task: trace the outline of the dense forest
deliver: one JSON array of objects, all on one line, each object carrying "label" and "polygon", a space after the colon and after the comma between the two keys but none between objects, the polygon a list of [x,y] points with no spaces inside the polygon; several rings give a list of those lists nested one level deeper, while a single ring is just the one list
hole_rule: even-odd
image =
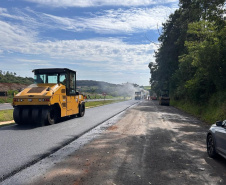
[{"label": "dense forest", "polygon": [[149,63],[149,66],[151,74],[150,83],[153,90],[158,93],[161,89],[169,89],[172,102],[188,105],[188,104],[198,107],[195,114],[209,114],[207,110],[208,106],[220,107],[220,111],[215,109],[215,113],[214,117],[220,119],[226,119],[226,51],[226,39],[225,0],[179,0],[179,9],[169,16],[168,20],[163,25],[162,32],[158,39],[160,43],[159,47],[155,54],[156,59],[156,63]]}]

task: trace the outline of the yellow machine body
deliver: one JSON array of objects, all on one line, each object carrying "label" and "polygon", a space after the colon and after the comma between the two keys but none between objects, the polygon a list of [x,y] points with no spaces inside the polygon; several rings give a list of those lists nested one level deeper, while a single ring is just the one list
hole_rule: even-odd
[{"label": "yellow machine body", "polygon": [[60,105],[61,111],[61,117],[69,116],[71,115],[78,114],[79,112],[79,106],[84,100],[84,99],[83,95],[67,96],[66,93],[66,88],[64,85],[60,84],[34,84],[30,86],[29,86],[22,91],[16,95],[15,96],[14,95],[13,106],[30,106],[43,105],[50,106],[56,104]]},{"label": "yellow machine body", "polygon": [[[29,86],[14,96],[12,104],[14,108],[14,119],[17,124],[23,124],[28,122],[30,119],[32,123],[35,122],[37,126],[42,126],[46,124],[54,124],[59,118],[67,116],[77,115],[81,118],[85,112],[85,105],[84,96],[76,91],[76,72],[65,68],[52,68],[50,69],[38,69],[34,70],[35,74],[35,82],[43,81],[40,83],[36,83]],[[64,77],[64,82],[61,81],[62,77]],[[48,83],[48,81],[52,82],[54,81],[56,83]]]}]

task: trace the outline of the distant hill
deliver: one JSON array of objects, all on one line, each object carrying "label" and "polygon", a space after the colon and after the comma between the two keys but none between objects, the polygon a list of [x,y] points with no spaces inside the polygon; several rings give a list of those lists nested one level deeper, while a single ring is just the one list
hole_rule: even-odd
[{"label": "distant hill", "polygon": [[80,92],[85,92],[94,94],[95,93],[100,94],[105,93],[112,96],[133,96],[135,92],[136,91],[140,89],[138,85],[134,84],[127,83],[123,84],[114,84],[100,81],[86,80],[78,80],[77,83],[77,90]]},{"label": "distant hill", "polygon": [[120,85],[113,84],[106,82],[101,81],[87,80],[77,80],[77,86],[90,86],[88,87],[95,86],[109,86],[113,87],[120,86]]},{"label": "distant hill", "polygon": [[[133,96],[135,92],[136,91],[140,91],[140,89],[139,85],[135,84],[126,83],[124,84],[114,84],[101,81],[87,80],[77,80],[76,84],[77,88],[77,91],[85,93],[98,94],[106,93],[107,94],[113,96]],[[22,89],[29,85],[33,83],[34,79],[30,77],[24,77],[16,76],[16,73],[8,72],[2,72],[0,69],[0,91],[2,91],[17,90]]]}]

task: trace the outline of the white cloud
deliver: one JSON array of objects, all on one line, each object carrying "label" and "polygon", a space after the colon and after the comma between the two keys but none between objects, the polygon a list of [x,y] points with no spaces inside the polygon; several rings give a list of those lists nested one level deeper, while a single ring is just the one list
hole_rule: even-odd
[{"label": "white cloud", "polygon": [[34,30],[21,25],[18,25],[6,22],[0,20],[0,43],[2,43],[0,46],[0,50],[6,52],[15,52],[25,54],[32,54],[47,55],[53,57],[66,57],[75,58],[75,57],[79,60],[102,61],[114,61],[114,59],[121,58],[123,62],[135,61],[131,58],[135,58],[139,61],[143,61],[143,54],[147,54],[156,47],[154,44],[150,45],[133,45],[127,44],[118,39],[107,38],[107,39],[102,38],[87,40],[78,40],[52,41],[38,41],[37,34]]},{"label": "white cloud", "polygon": [[152,55],[153,51],[157,47],[153,44],[149,45],[139,44],[141,45],[133,45],[127,44],[117,39],[108,39],[110,40],[104,39],[101,40],[97,39],[91,40],[73,40],[50,42],[42,42],[34,43],[28,47],[24,47],[24,52],[36,54],[47,55],[51,57],[58,58],[67,58],[70,62],[74,60],[77,64],[80,61],[90,61],[89,64],[93,63],[102,65],[107,62],[109,64],[113,65],[119,61],[122,65],[122,66],[133,65],[132,67],[134,68],[136,64],[140,64],[147,63]]},{"label": "white cloud", "polygon": [[19,47],[23,45],[25,45],[34,41],[35,33],[34,31],[29,30],[26,28],[22,26],[14,25],[12,25],[6,22],[4,22],[0,20],[0,41],[1,45],[0,46],[0,50],[5,50],[9,49],[14,46]]},{"label": "white cloud", "polygon": [[47,66],[52,66],[51,62],[47,60],[43,60],[33,59],[28,59],[20,58],[15,61],[22,63],[24,65],[32,65],[30,64],[34,65]]},{"label": "white cloud", "polygon": [[7,9],[5,8],[1,8],[0,6],[0,14],[6,13],[7,11]]},{"label": "white cloud", "polygon": [[71,17],[62,17],[44,13],[37,12],[29,8],[26,8],[22,10],[16,9],[12,12],[8,13],[6,9],[0,8],[0,17],[9,18],[18,20],[21,24],[18,26],[24,25],[27,29],[31,29],[35,30],[42,29],[42,31],[47,31],[50,29],[71,31],[72,32],[81,32],[87,30],[92,31],[98,33],[107,34],[111,33],[115,34],[120,33],[126,33],[143,32],[147,30],[157,30],[157,24],[160,28],[162,24],[173,11],[175,11],[176,7],[171,8],[166,6],[158,6],[151,8],[141,8],[119,9],[112,9],[99,12],[91,14],[89,17],[77,17],[79,16]]},{"label": "white cloud", "polygon": [[0,6],[0,16],[2,17],[14,19],[24,21],[26,20],[24,16],[13,15],[9,13],[7,9],[5,8],[1,8]]},{"label": "white cloud", "polygon": [[[133,70],[142,70],[146,68],[151,59],[153,59],[153,50],[157,48],[155,44],[150,44],[131,45],[124,42],[118,39],[103,39],[81,40],[54,41],[36,42],[28,42],[32,40],[22,37],[19,45],[16,40],[11,37],[11,39],[8,45],[0,46],[0,50],[2,50],[6,52],[19,53],[26,55],[40,56],[44,56],[50,61],[49,64],[59,61],[64,62],[64,64],[74,64],[82,66],[105,68],[105,70],[110,69],[114,71]],[[18,60],[18,62],[27,63],[34,65],[35,63],[44,64],[41,60]],[[15,34],[15,39],[19,36]]]},{"label": "white cloud", "polygon": [[94,32],[107,34],[110,33],[125,33],[142,32],[145,30],[157,30],[157,24],[160,28],[162,24],[173,11],[175,11],[175,8],[171,8],[164,6],[158,6],[153,8],[143,8],[145,9],[137,8],[133,8],[125,10],[121,9],[113,10],[113,9],[97,13],[92,15],[92,17],[75,17],[71,18],[65,17],[61,17],[48,14],[39,14],[40,18],[45,21],[46,21],[47,27],[51,21],[52,24],[52,28],[72,31],[76,32],[80,31],[89,30]]},{"label": "white cloud", "polygon": [[117,10],[109,10],[103,13],[99,16],[86,20],[89,26],[90,24],[92,29],[96,30],[99,32],[108,32],[112,30],[112,32],[136,32],[153,29],[154,31],[157,27],[157,24],[161,25],[165,20],[169,14],[173,12],[175,10],[168,7],[161,6],[157,6],[159,7],[140,9],[142,8],[134,8],[126,10],[119,9]]},{"label": "white cloud", "polygon": [[[44,38],[39,38],[41,32],[47,32],[51,29],[56,29],[71,31],[75,32],[87,30],[100,33],[125,33],[144,32],[151,29],[156,29],[158,23],[159,27],[164,20],[174,9],[163,6],[158,6],[153,8],[144,8],[116,9],[107,10],[93,14],[89,17],[61,17],[34,11],[28,8],[20,10],[15,8],[13,12],[8,13],[7,9],[0,8],[0,40],[0,49],[1,63],[9,61],[9,64],[5,63],[5,69],[8,69],[6,65],[12,65],[12,62],[5,55],[11,53],[12,59],[20,65],[21,71],[25,71],[26,66],[30,69],[38,68],[46,65],[50,67],[58,67],[71,66],[76,68],[80,66],[82,70],[91,69],[97,69],[101,75],[112,73],[112,79],[116,72],[125,83],[127,76],[122,74],[129,73],[130,78],[136,74],[142,74],[147,72],[147,77],[149,74],[147,65],[150,61],[154,61],[153,51],[158,47],[154,44],[131,44],[125,43],[122,39],[106,38],[95,38],[87,40],[61,40],[54,37],[52,41],[48,41]],[[21,58],[13,57],[14,54],[18,54]],[[90,71],[94,75],[98,75],[98,72]]]},{"label": "white cloud", "polygon": [[146,6],[156,4],[161,4],[174,3],[179,1],[177,0],[122,0],[80,0],[38,0],[27,0],[25,1],[36,3],[42,5],[46,5],[54,7],[89,7],[108,6],[129,6],[127,7],[136,6]]},{"label": "white cloud", "polygon": [[[153,50],[156,49],[156,45],[152,44],[146,44],[132,45],[125,43],[118,39],[101,39],[98,38],[90,40],[72,40],[51,42],[53,41],[27,43],[20,46],[16,44],[6,48],[13,53],[20,53],[20,57],[10,58],[11,62],[10,66],[16,65],[20,67],[15,72],[23,76],[32,76],[31,69],[50,67],[66,67],[79,71],[78,75],[80,79],[90,79],[107,81],[112,83],[133,82],[139,83],[139,77],[145,78],[143,81],[147,80],[147,83],[141,82],[144,84],[148,84],[149,74],[148,63],[154,60]],[[3,64],[7,67],[7,63]],[[10,70],[13,71],[13,66]],[[4,59],[0,61],[4,61]]]},{"label": "white cloud", "polygon": [[[73,40],[51,41],[41,41],[37,37],[36,31],[32,30],[30,26],[25,27],[26,23],[18,25],[6,22],[0,20],[0,44],[0,54],[9,53],[20,53],[25,55],[44,56],[50,60],[50,64],[54,59],[58,60],[62,60],[69,64],[77,64],[81,66],[105,67],[105,71],[108,68],[115,71],[119,70],[117,66],[120,66],[120,70],[142,70],[146,68],[148,63],[153,60],[153,50],[157,48],[155,44],[139,44],[135,45],[124,43],[121,39],[105,38],[96,38],[88,40]],[[123,25],[123,20],[127,19],[132,23],[132,27],[129,22],[127,25],[131,29],[129,30],[138,29],[144,25],[138,25],[139,23],[138,19],[135,14],[137,14],[137,17],[141,16],[151,10],[131,9],[125,12],[120,9],[116,11],[110,10],[107,11],[104,17],[104,13],[98,13],[100,14],[91,20],[83,18],[82,22],[89,26],[89,29],[99,31],[105,27],[109,19],[113,19],[111,24],[121,25],[117,21],[117,16]],[[41,20],[46,20],[41,24],[47,24],[50,20],[46,17],[50,17],[58,28],[60,24],[66,24],[69,26],[74,27],[74,20],[67,18],[69,20],[65,22],[65,18],[48,15],[48,16],[34,12]],[[108,29],[123,30],[123,26],[114,28],[109,26]],[[32,17],[31,20],[30,25],[35,24],[35,21],[39,22]],[[133,15],[138,22],[129,19]],[[43,64],[44,63],[36,59],[37,63]],[[19,16],[23,17],[21,12],[19,12]],[[26,63],[24,61],[18,60],[18,62]],[[98,28],[97,24],[98,20],[100,23]],[[30,63],[35,64],[33,59]],[[103,20],[105,16],[108,20]],[[7,10],[3,10],[6,14]],[[26,18],[28,14],[24,14]],[[134,27],[138,24],[137,28]]]}]

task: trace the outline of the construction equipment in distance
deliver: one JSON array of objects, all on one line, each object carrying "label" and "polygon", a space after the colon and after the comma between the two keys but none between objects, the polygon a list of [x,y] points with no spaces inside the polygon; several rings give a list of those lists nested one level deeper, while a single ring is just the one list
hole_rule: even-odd
[{"label": "construction equipment in distance", "polygon": [[169,106],[170,103],[169,90],[161,90],[161,93],[159,99],[159,105],[165,105]]},{"label": "construction equipment in distance", "polygon": [[141,100],[141,92],[135,92],[135,100]]},{"label": "construction equipment in distance", "polygon": [[16,124],[21,125],[29,123],[34,124],[34,126],[41,126],[53,124],[57,122],[61,117],[78,115],[76,116],[80,117],[84,116],[85,110],[85,105],[84,96],[76,91],[76,72],[72,70],[65,68],[50,68],[48,69],[37,69],[33,70],[34,74],[34,84],[32,84],[16,95],[14,96],[12,104],[14,108],[13,116]]},{"label": "construction equipment in distance", "polygon": [[156,93],[153,93],[151,97],[151,100],[157,100],[157,96]]}]

